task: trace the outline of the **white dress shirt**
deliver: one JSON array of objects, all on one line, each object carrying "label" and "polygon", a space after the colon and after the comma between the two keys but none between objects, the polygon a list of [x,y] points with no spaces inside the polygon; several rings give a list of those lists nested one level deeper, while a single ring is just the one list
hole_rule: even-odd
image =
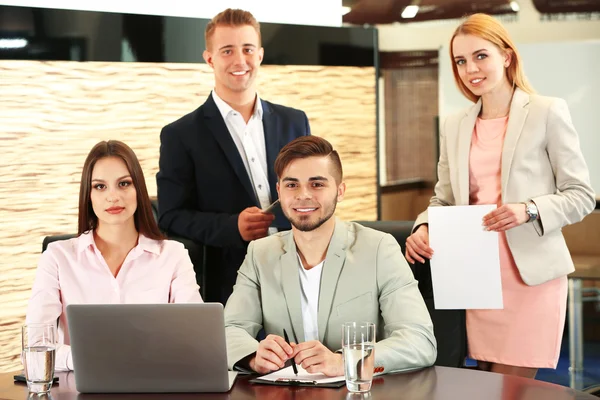
[{"label": "white dress shirt", "polygon": [[[254,111],[250,119],[247,124],[241,114],[219,97],[214,89],[212,95],[241,157],[249,177],[256,196],[262,209],[266,208],[271,204],[270,185],[268,179],[268,173],[265,138],[262,120],[263,114],[262,104],[258,95],[256,97]],[[269,228],[269,234],[277,233],[277,228]]]},{"label": "white dress shirt", "polygon": [[322,271],[323,267],[324,261],[309,270],[304,268],[298,254],[299,264],[299,273],[301,288],[301,304],[305,341],[319,340],[318,325],[318,304]]}]

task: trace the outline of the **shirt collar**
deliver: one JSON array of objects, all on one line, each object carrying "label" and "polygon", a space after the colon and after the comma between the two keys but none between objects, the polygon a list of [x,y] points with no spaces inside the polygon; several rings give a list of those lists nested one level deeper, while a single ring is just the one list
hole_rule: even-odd
[{"label": "shirt collar", "polygon": [[[150,239],[139,233],[138,244],[133,250],[136,251],[144,251],[152,253],[158,255],[160,255],[161,248],[160,241]],[[91,230],[86,232],[79,236],[78,243],[78,252],[82,252],[87,249],[91,247],[95,250],[98,250],[94,239],[93,230]]]},{"label": "shirt collar", "polygon": [[85,232],[79,236],[78,241],[78,252],[82,252],[92,246],[95,248],[95,242],[93,236],[93,230],[88,230],[90,231]]},{"label": "shirt collar", "polygon": [[138,245],[139,246],[141,250],[152,253],[158,255],[160,255],[161,247],[161,241],[150,239],[141,234],[139,234]]},{"label": "shirt collar", "polygon": [[[232,107],[219,97],[215,90],[213,88],[212,93],[213,99],[223,118],[225,121],[230,112],[236,112]],[[262,103],[258,94],[256,94],[253,116],[262,121],[263,111]]]}]

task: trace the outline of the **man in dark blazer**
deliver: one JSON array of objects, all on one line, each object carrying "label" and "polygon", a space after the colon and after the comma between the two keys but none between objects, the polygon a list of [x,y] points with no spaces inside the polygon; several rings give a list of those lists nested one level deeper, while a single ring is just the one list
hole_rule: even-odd
[{"label": "man in dark blazer", "polygon": [[240,266],[244,259],[249,242],[280,230],[290,229],[289,223],[283,216],[263,211],[278,198],[276,187],[277,178],[273,168],[275,159],[283,146],[297,137],[311,134],[308,121],[304,112],[259,99],[254,81],[265,52],[261,46],[259,24],[249,12],[228,9],[215,16],[207,26],[205,34],[207,47],[203,57],[214,70],[215,87],[203,106],[162,128],[159,167],[157,175],[159,218],[159,226],[167,233],[185,237],[207,246],[206,259],[205,301],[218,301],[224,304],[231,293]]}]

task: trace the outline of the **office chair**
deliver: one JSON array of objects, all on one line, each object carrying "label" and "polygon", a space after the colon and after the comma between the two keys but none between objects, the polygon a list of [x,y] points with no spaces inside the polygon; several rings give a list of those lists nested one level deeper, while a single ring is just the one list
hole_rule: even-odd
[{"label": "office chair", "polygon": [[[437,343],[437,357],[435,365],[453,367],[463,367],[467,352],[466,327],[465,310],[436,310],[434,304],[430,265],[428,259],[424,264],[418,263],[413,265],[409,263],[425,302],[434,326],[434,333]],[[411,235],[414,221],[355,221],[364,226],[390,234],[394,237],[401,247],[404,255],[406,239]]]}]

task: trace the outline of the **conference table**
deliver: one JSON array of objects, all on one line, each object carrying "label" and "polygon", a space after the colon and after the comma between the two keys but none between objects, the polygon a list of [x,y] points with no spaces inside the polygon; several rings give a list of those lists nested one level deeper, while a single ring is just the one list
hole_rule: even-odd
[{"label": "conference table", "polygon": [[0,399],[19,400],[38,398],[42,399],[65,400],[76,399],[80,400],[149,399],[214,399],[243,400],[247,399],[300,400],[376,400],[380,399],[439,400],[470,400],[474,399],[497,400],[597,400],[598,398],[570,388],[535,380],[474,370],[442,367],[432,367],[419,371],[379,376],[374,379],[371,391],[365,394],[350,394],[345,387],[336,389],[324,388],[290,387],[250,384],[248,376],[240,376],[229,393],[185,394],[79,394],[75,387],[74,373],[56,373],[59,377],[59,385],[54,385],[49,396],[29,396],[26,384],[13,382],[13,373],[0,374]]}]

